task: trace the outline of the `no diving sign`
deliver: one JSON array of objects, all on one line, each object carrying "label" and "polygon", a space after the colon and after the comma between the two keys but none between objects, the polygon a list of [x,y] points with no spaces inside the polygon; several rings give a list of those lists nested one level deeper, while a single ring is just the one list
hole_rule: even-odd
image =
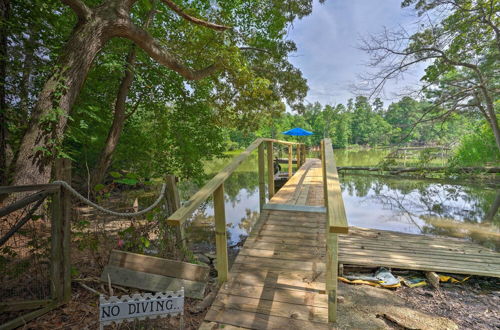
[{"label": "no diving sign", "polygon": [[129,295],[118,297],[113,296],[107,299],[103,296],[100,297],[99,314],[99,319],[101,323],[101,327],[115,322],[119,323],[126,320],[164,317],[168,315],[174,315],[183,314],[184,304],[184,290],[183,289],[173,292],[158,293],[154,294],[150,293]]}]

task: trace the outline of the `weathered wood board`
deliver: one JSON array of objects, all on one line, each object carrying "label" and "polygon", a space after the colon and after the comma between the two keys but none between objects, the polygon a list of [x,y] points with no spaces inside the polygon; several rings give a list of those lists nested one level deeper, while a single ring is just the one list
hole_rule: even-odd
[{"label": "weathered wood board", "polygon": [[183,287],[185,291],[185,296],[188,297],[198,299],[203,299],[206,283],[198,282],[142,272],[114,266],[106,265],[101,275],[101,281],[108,283],[108,274],[112,284],[134,288],[146,291],[155,292],[175,291],[179,290]]},{"label": "weathered wood board", "polygon": [[207,280],[208,282],[210,268],[205,265],[199,265],[173,260],[116,250],[113,250],[110,255],[109,264],[105,267],[101,276],[101,281],[108,282],[108,274],[111,280],[111,283],[153,292],[174,291],[184,287],[186,297],[198,299],[203,299]]},{"label": "weathered wood board", "polygon": [[205,282],[208,280],[210,268],[205,265],[199,265],[173,260],[139,254],[117,250],[113,250],[110,255],[109,265],[113,266],[126,268],[132,270],[160,275],[194,281]]}]

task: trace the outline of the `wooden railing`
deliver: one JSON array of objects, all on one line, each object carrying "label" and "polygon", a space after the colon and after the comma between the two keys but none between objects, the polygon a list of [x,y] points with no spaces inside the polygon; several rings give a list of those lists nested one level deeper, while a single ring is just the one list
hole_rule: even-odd
[{"label": "wooden railing", "polygon": [[216,235],[216,248],[218,279],[219,283],[225,282],[228,278],[228,264],[225,211],[224,202],[224,183],[229,177],[250,155],[254,150],[258,149],[259,194],[260,210],[266,202],[265,189],[265,147],[267,148],[268,188],[268,198],[271,199],[275,193],[274,184],[274,172],[273,143],[288,145],[288,152],[289,174],[291,177],[292,157],[292,148],[296,146],[297,164],[297,169],[305,162],[305,145],[301,143],[291,142],[272,139],[260,138],[252,143],[246,150],[232,160],[228,165],[209,181],[197,192],[180,208],[167,219],[168,224],[180,227],[192,214],[197,208],[211,196],[213,196],[214,202],[215,231]]},{"label": "wooden railing", "polygon": [[341,190],[338,174],[333,152],[332,144],[330,139],[325,139],[321,141],[321,152],[324,192],[324,200],[327,218],[325,236],[326,234],[326,292],[328,296],[328,318],[329,322],[335,322],[337,311],[337,292],[338,270],[338,234],[348,234],[348,226]]}]

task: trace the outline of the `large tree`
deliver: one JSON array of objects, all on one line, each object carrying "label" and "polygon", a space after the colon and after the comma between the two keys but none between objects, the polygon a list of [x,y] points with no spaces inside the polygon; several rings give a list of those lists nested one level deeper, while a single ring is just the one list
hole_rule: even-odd
[{"label": "large tree", "polygon": [[[219,1],[216,5],[212,3],[186,1],[179,5],[169,0],[163,0],[156,16],[167,21],[155,23],[156,31],[147,30],[137,21],[137,0],[107,0],[97,5],[91,6],[80,0],[62,0],[77,16],[77,22],[52,71],[38,95],[36,105],[30,113],[30,123],[20,145],[15,166],[14,184],[43,183],[49,180],[52,160],[59,151],[70,114],[95,59],[109,41],[116,37],[128,39],[141,51],[145,53],[159,65],[175,72],[185,80],[195,82],[219,72],[218,79],[212,80],[212,90],[221,93],[222,97],[218,101],[214,95],[212,105],[218,105],[222,116],[227,108],[235,109],[240,103],[246,105],[243,110],[250,109],[252,104],[258,104],[258,96],[262,96],[269,103],[286,94],[292,106],[298,106],[305,93],[304,81],[299,72],[282,59],[295,48],[293,44],[285,41],[287,25],[294,19],[308,14],[311,10],[311,0],[296,2],[291,6],[284,2],[255,1],[240,3],[229,1]],[[280,67],[287,73],[277,78],[269,77],[273,72],[266,71],[266,66]],[[200,15],[217,18],[221,23],[211,23],[196,17]],[[165,31],[166,40],[161,39],[159,32],[161,28],[172,28]],[[286,90],[288,83],[293,90]],[[174,29],[182,24],[183,29]],[[193,26],[191,30],[185,24]]]},{"label": "large tree", "polygon": [[[366,77],[374,94],[379,92],[388,80],[397,78],[418,63],[430,63],[422,80],[424,84],[423,91],[434,102],[435,108],[428,107],[427,117],[446,118],[450,112],[473,111],[481,114],[490,126],[494,134],[499,151],[500,149],[500,131],[498,121],[498,105],[494,105],[500,92],[498,79],[499,73],[498,59],[500,58],[500,23],[499,19],[500,3],[496,0],[404,0],[402,7],[414,6],[422,18],[417,31],[412,34],[405,30],[392,31],[386,30],[365,40],[363,47],[372,57],[372,65],[378,69],[374,75]],[[446,111],[441,111],[444,106]]]}]

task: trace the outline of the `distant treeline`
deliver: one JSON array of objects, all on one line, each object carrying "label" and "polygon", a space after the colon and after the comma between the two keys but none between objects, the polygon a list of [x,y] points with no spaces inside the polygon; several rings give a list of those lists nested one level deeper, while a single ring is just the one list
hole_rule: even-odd
[{"label": "distant treeline", "polygon": [[[481,119],[468,117],[455,113],[443,117],[445,110],[437,111],[431,103],[416,100],[410,97],[406,97],[385,107],[382,101],[378,98],[371,103],[367,97],[359,96],[354,99],[349,99],[347,104],[329,105],[324,106],[319,103],[309,104],[302,113],[298,114],[283,113],[266,119],[257,131],[250,133],[235,131],[230,132],[230,139],[237,147],[243,147],[258,136],[277,137],[287,139],[300,139],[310,145],[318,145],[323,137],[331,137],[334,147],[341,148],[353,145],[382,146],[399,144],[422,145],[438,144],[443,145],[456,144],[464,134],[478,128],[481,124]],[[288,137],[280,133],[294,127],[300,127],[312,131],[314,135],[307,137]],[[432,109],[433,117],[426,116]]]}]

